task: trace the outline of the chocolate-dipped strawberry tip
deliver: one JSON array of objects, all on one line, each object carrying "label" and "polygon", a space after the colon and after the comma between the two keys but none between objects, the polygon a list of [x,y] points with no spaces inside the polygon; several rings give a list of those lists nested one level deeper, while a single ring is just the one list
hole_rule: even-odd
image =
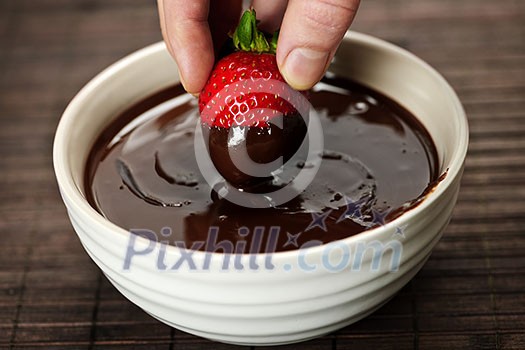
[{"label": "chocolate-dipped strawberry tip", "polygon": [[226,181],[235,187],[247,191],[257,188],[262,184],[271,182],[274,177],[299,149],[306,135],[309,104],[305,97],[306,93],[296,91],[286,83],[278,68],[275,53],[278,41],[278,31],[271,36],[257,29],[256,11],[252,9],[245,12],[232,36],[235,51],[219,60],[215,65],[199,97],[199,108],[203,133],[207,141],[209,155],[216,169]]}]

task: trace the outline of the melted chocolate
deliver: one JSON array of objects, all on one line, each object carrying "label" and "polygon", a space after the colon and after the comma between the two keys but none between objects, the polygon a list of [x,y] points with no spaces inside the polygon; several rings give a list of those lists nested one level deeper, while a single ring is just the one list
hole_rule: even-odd
[{"label": "melted chocolate", "polygon": [[[248,208],[234,204],[223,198],[206,182],[197,165],[196,154],[207,152],[206,145],[194,146],[194,136],[200,126],[197,103],[178,86],[159,92],[127,110],[104,131],[94,145],[88,160],[85,183],[88,201],[107,219],[126,229],[153,231],[160,240],[201,250],[229,252],[232,245],[242,247],[246,253],[289,250],[314,242],[324,243],[344,238],[382,224],[419,203],[435,184],[439,175],[437,152],[429,134],[411,113],[387,97],[356,83],[337,78],[324,80],[313,89],[309,99],[321,119],[324,136],[324,151],[319,154],[322,163],[312,183],[291,201],[271,208]],[[276,156],[262,147],[251,147],[250,157],[263,163]],[[299,160],[293,164],[293,172],[313,171],[312,165]],[[281,187],[279,176],[269,179],[269,186]],[[220,145],[225,142],[224,134],[209,137]],[[295,142],[291,137],[285,137],[286,142]],[[229,165],[225,160],[218,163]]]},{"label": "melted chocolate", "polygon": [[[221,127],[211,127],[205,124],[202,125],[204,138],[209,140],[207,147],[212,161],[218,172],[233,186],[249,192],[259,192],[263,186],[274,179],[272,173],[278,170],[296,154],[304,140],[307,130],[307,125],[299,114],[275,117],[268,126],[262,127],[233,126],[228,129]],[[254,167],[250,167],[243,160],[246,156],[257,165],[264,164],[269,165],[261,171],[255,171]],[[250,175],[238,168],[236,164],[243,164],[246,170],[250,170],[258,176]]]}]

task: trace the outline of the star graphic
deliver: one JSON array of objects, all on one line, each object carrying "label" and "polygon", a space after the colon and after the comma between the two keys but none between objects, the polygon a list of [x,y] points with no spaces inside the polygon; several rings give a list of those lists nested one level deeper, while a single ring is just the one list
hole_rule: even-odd
[{"label": "star graphic", "polygon": [[393,235],[397,237],[398,235],[401,238],[405,238],[405,231],[408,225],[403,225],[405,226],[400,226],[396,227],[396,229]]},{"label": "star graphic", "polygon": [[312,221],[305,230],[305,232],[317,227],[321,228],[322,230],[326,232],[327,230],[325,221],[326,219],[332,211],[332,209],[330,209],[320,214],[316,213],[311,213],[312,217]]},{"label": "star graphic", "polygon": [[372,209],[372,212],[373,216],[371,224],[373,225],[376,224],[383,225],[385,224],[385,220],[390,211],[386,210],[382,212]]},{"label": "star graphic", "polygon": [[288,247],[286,246],[292,245],[297,248],[298,247],[298,243],[297,240],[301,234],[303,232],[300,232],[296,234],[292,234],[288,232],[286,232],[287,236],[287,242],[282,246],[284,247]]},{"label": "star graphic", "polygon": [[362,198],[355,202],[349,197],[345,196],[346,209],[344,213],[340,216],[336,222],[337,223],[343,221],[348,218],[354,218],[360,220],[362,220],[363,216],[361,209],[362,206],[366,201]]}]

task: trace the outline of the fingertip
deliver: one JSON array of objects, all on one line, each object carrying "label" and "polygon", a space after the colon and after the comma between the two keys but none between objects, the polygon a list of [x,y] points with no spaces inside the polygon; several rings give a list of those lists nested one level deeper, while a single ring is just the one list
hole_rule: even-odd
[{"label": "fingertip", "polygon": [[289,0],[281,28],[277,50],[277,59],[282,75],[293,88],[305,90],[311,87],[321,79],[353,18],[359,0],[312,0],[308,1],[298,0]]},{"label": "fingertip", "polygon": [[328,65],[330,53],[309,48],[303,48],[299,47],[291,50],[284,60],[279,66],[281,72],[284,78],[290,86],[297,90],[307,90],[317,83],[323,76]]},{"label": "fingertip", "polygon": [[179,74],[180,82],[185,91],[193,95],[194,96],[198,95],[194,90],[193,86],[190,84],[188,84],[184,77],[184,76],[180,70],[179,69]]},{"label": "fingertip", "polygon": [[203,88],[208,78],[211,71],[213,62],[213,58],[209,61],[212,63],[203,63],[205,62],[191,64],[185,63],[181,63],[179,66],[179,74],[181,83],[185,90],[189,93],[195,96],[198,95]]},{"label": "fingertip", "polygon": [[188,2],[184,0],[164,0],[159,2],[159,13],[161,17],[161,23],[163,34],[168,50],[175,60],[179,71],[179,75],[181,83],[186,91],[196,96],[202,89],[207,80],[212,68],[214,60],[214,53],[212,39],[207,19],[208,17],[208,2],[204,0],[196,0],[192,2]]}]

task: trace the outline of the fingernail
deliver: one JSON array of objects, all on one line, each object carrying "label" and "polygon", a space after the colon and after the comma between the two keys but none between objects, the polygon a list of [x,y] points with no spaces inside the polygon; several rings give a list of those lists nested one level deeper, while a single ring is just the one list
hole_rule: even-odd
[{"label": "fingernail", "polygon": [[187,92],[195,97],[198,97],[199,93],[200,92],[193,92],[188,90],[184,77],[182,73],[183,72],[179,72],[179,76],[180,82],[182,85],[184,89]]},{"label": "fingernail", "polygon": [[323,76],[327,63],[329,54],[327,52],[319,51],[307,48],[294,48],[285,59],[282,71],[284,77],[289,84],[294,88],[298,90],[306,90],[313,86]]},{"label": "fingernail", "polygon": [[182,73],[183,72],[179,70],[179,76],[180,82],[185,90],[188,92],[187,86],[186,82]]}]

